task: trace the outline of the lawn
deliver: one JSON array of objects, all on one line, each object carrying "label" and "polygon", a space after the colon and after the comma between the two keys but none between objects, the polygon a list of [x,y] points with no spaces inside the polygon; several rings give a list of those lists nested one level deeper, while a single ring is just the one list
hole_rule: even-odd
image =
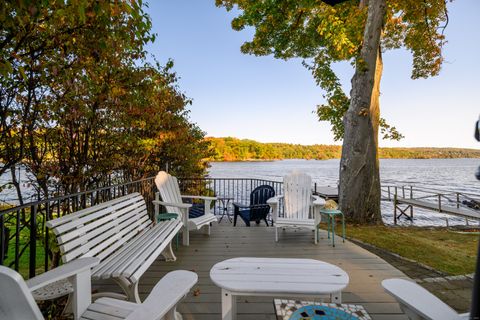
[{"label": "lawn", "polygon": [[382,226],[367,226],[347,225],[347,236],[375,246],[382,249],[395,253],[403,257],[419,262],[439,271],[452,275],[469,274],[474,272],[479,237],[479,233],[461,233],[451,229],[439,228],[404,227]]}]

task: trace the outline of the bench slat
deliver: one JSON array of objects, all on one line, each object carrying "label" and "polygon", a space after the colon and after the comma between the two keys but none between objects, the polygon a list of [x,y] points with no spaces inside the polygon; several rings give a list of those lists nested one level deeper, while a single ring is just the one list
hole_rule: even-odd
[{"label": "bench slat", "polygon": [[[162,223],[158,224],[153,228],[140,235],[133,240],[120,250],[112,257],[104,261],[93,269],[92,273],[95,277],[104,278],[104,279],[112,276],[114,272],[127,266],[144,250],[148,250],[149,244],[147,241],[149,236],[154,236],[155,232],[162,233],[172,225],[179,223],[175,220],[170,220]],[[120,274],[115,275],[119,276]]]},{"label": "bench slat", "polygon": [[86,208],[57,218],[46,222],[46,226],[52,229],[56,227],[72,220],[89,214],[92,212],[98,211],[104,208],[107,208],[113,206],[117,203],[122,202],[135,197],[142,196],[137,192],[136,192],[121,197]]},{"label": "bench slat", "polygon": [[[132,219],[138,220],[144,218],[148,218],[147,214],[142,215],[141,212],[142,208],[138,208],[134,210],[127,212],[116,219],[112,221],[112,217],[108,216],[88,224],[83,227],[76,230],[79,235],[76,235],[76,238],[72,238],[75,236],[73,232],[67,233],[63,239],[68,238],[72,240],[67,242],[60,240],[57,242],[62,244],[60,248],[63,254],[75,248],[86,241],[88,241],[93,238],[104,233],[111,229],[117,225],[121,225],[125,223],[125,221],[132,221]],[[120,212],[117,213],[121,214]]]},{"label": "bench slat", "polygon": [[[131,277],[132,274],[136,272],[139,267],[144,266],[148,267],[151,263],[147,263],[147,261],[152,254],[159,250],[159,254],[168,246],[170,242],[168,239],[173,239],[172,231],[180,224],[173,222],[167,229],[162,232],[154,232],[146,239],[146,245],[143,251],[138,250],[141,254],[136,257],[129,260],[127,265],[129,266],[120,272],[127,277]],[[118,271],[113,273],[113,276],[116,277],[120,275]]]},{"label": "bench slat", "polygon": [[140,206],[145,205],[144,199],[140,196],[116,204],[116,205],[97,211],[90,213],[89,215],[74,219],[72,218],[67,222],[54,228],[53,230],[57,236],[58,236],[69,231],[69,230],[73,230],[93,220],[104,216],[108,216],[123,208],[132,208]]},{"label": "bench slat", "polygon": [[[143,226],[151,224],[151,221],[147,217],[143,217],[140,221],[133,217],[132,218],[117,226],[110,226],[110,230],[94,238],[87,241],[83,244],[75,249],[63,254],[65,261],[70,261],[75,258],[82,256],[84,254],[88,253],[88,256],[97,256],[101,251],[103,255],[109,255],[115,251],[113,248],[109,247],[112,242],[121,240],[123,244],[139,233],[135,231]],[[103,260],[100,256],[99,259]]]},{"label": "bench slat", "polygon": [[158,246],[150,255],[140,267],[130,276],[130,280],[134,282],[138,282],[140,278],[157,258],[171,241],[172,241],[175,235],[182,229],[183,225],[180,221],[173,231],[169,234],[168,239],[168,241],[164,241],[161,246]]}]

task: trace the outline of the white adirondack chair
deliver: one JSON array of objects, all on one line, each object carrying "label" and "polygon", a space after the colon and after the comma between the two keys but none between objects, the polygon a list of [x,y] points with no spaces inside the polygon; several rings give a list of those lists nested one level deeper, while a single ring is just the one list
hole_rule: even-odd
[{"label": "white adirondack chair", "polygon": [[[318,224],[320,223],[320,214],[315,214],[313,210],[319,210],[323,202],[322,198],[312,195],[312,181],[309,175],[297,172],[295,172],[284,177],[283,184],[283,195],[271,198],[267,202],[272,208],[272,214],[275,230],[275,241],[278,241],[278,228],[292,227],[297,228],[305,228],[315,230],[315,243],[317,243]],[[283,197],[283,216],[280,218],[280,206]]]},{"label": "white adirondack chair", "polygon": [[[156,195],[156,199],[153,204],[156,204],[156,213],[158,213],[158,205],[164,206],[169,213],[176,213],[182,215],[182,220],[184,224],[183,235],[183,244],[187,246],[189,245],[189,230],[197,230],[204,228],[205,233],[209,235],[210,233],[210,223],[219,221],[211,211],[211,202],[217,199],[216,197],[181,195],[177,178],[161,170],[154,179],[159,192]],[[190,199],[199,199],[204,200],[204,215],[194,218],[189,219],[189,209],[192,205],[187,203],[183,203],[183,198]],[[162,201],[160,201],[159,196],[161,197]]]},{"label": "white adirondack chair", "polygon": [[160,280],[143,303],[139,304],[127,301],[110,298],[100,298],[91,304],[91,292],[90,269],[99,263],[99,259],[94,257],[81,258],[52,270],[26,281],[15,271],[0,265],[0,319],[17,320],[37,320],[44,319],[31,293],[37,289],[61,279],[70,278],[74,286],[73,303],[74,319],[94,320],[99,319],[158,320],[162,319],[169,320],[181,320],[181,315],[176,312],[176,305],[190,290],[199,278],[195,273],[183,270],[170,272]]},{"label": "white adirondack chair", "polygon": [[469,319],[469,313],[459,314],[449,306],[421,286],[411,281],[403,279],[388,279],[381,282],[386,291],[396,298],[405,314],[412,320],[428,319],[429,320],[446,320]]}]

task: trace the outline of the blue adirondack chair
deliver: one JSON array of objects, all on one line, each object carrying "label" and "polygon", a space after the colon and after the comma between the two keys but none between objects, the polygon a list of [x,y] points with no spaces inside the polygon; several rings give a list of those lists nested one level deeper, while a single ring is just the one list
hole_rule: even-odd
[{"label": "blue adirondack chair", "polygon": [[250,197],[250,204],[247,205],[233,202],[234,212],[234,226],[236,226],[237,219],[238,215],[244,221],[247,226],[250,226],[250,221],[255,221],[258,225],[263,219],[268,227],[267,216],[271,207],[266,203],[268,199],[275,196],[275,192],[274,188],[268,185],[262,185],[257,187],[251,192]]}]

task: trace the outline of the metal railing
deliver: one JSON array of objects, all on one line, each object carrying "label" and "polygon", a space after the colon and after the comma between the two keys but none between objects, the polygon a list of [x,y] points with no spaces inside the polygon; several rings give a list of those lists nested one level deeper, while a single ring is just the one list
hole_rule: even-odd
[{"label": "metal railing", "polygon": [[[154,176],[146,179],[113,185],[68,195],[54,197],[9,208],[0,211],[0,265],[5,265],[19,271],[27,279],[58,265],[58,251],[54,237],[45,226],[47,221],[133,192],[140,192],[146,201],[149,214],[153,217],[154,210],[152,201],[155,197],[156,187],[154,181]],[[251,191],[258,186],[265,184],[273,187],[278,195],[282,194],[283,184],[279,182],[260,179],[230,178],[226,179],[220,178],[184,178],[178,180],[182,193],[201,195],[208,195],[233,198],[234,202],[248,203]],[[219,204],[215,204],[214,213],[219,213]]]}]

